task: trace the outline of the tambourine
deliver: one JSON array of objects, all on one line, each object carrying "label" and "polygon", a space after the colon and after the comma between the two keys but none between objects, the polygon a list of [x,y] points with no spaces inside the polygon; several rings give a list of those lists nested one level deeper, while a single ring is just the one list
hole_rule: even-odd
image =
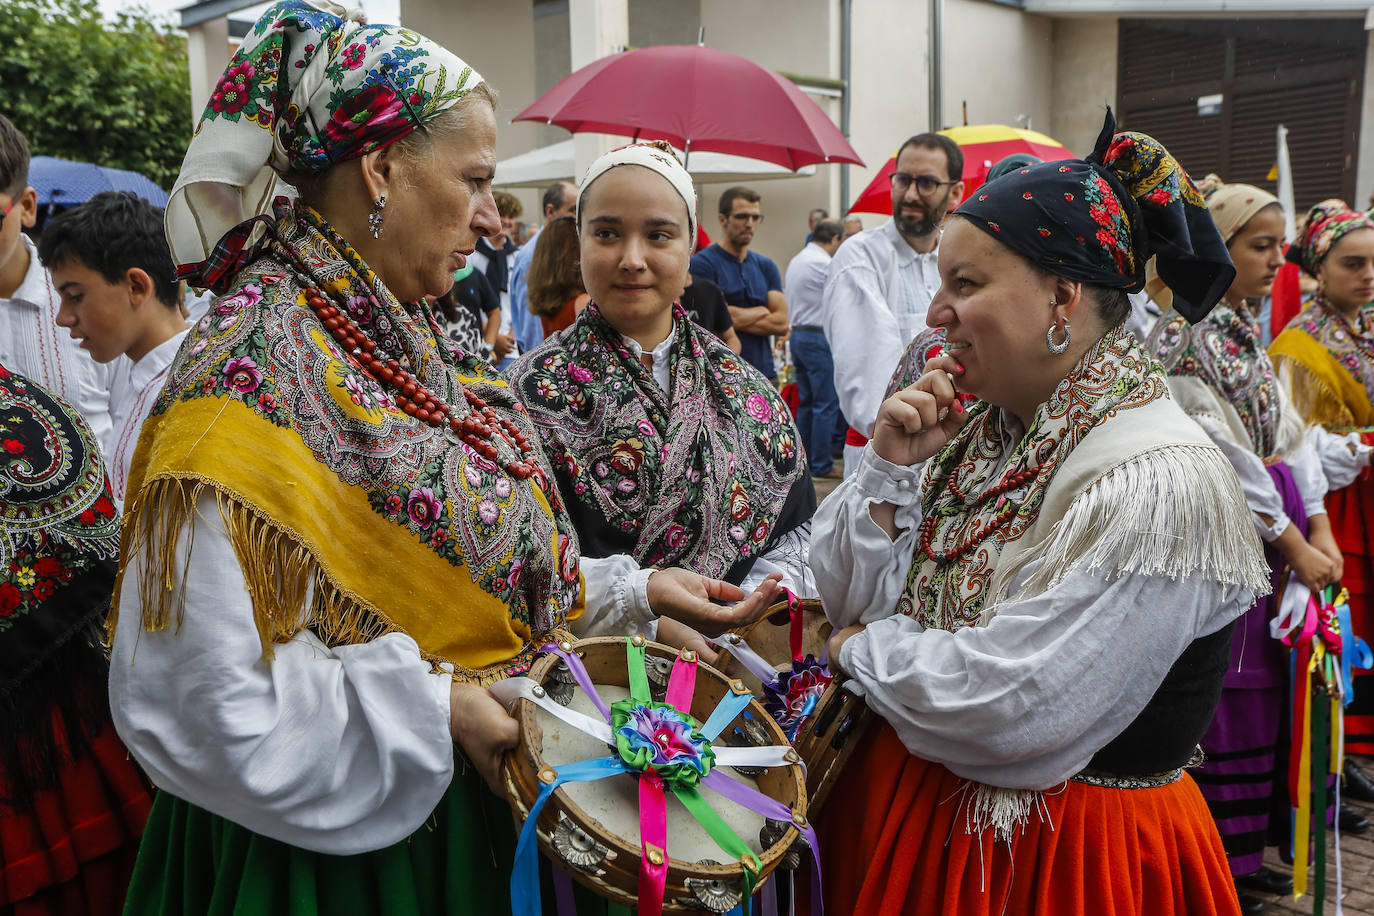
[{"label": "tambourine", "polygon": [[[807,818],[807,798],[800,758],[774,722],[743,685],[698,660],[692,650],[677,650],[637,637],[566,641],[545,646],[528,677],[501,682],[501,695],[518,697],[512,710],[522,730],[519,746],[506,758],[504,774],[508,799],[522,824],[511,885],[514,916],[536,916],[541,912],[535,847],[578,882],[603,897],[638,908],[638,914],[727,912],[749,899],[784,861],[794,868],[805,846],[816,857],[817,841]],[[812,899],[820,899],[818,858]]]}]

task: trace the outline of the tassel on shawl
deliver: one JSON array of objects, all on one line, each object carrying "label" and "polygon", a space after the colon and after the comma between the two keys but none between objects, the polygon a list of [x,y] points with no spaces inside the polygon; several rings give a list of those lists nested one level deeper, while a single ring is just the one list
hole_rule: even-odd
[{"label": "tassel on shawl", "polygon": [[[1258,597],[1270,591],[1270,574],[1235,472],[1217,448],[1198,445],[1173,445],[1152,450],[1129,460],[1100,477],[1075,498],[1042,545],[1024,555],[1017,567],[1038,560],[1038,568],[1017,591],[1018,596],[1038,595],[1059,584],[1071,570],[1108,569],[1113,575],[1134,574],[1167,576],[1173,580],[1197,575],[1219,583],[1252,589]],[[994,593],[1002,601],[1018,570],[999,570]],[[990,601],[982,616],[984,623],[996,614],[996,601]]]},{"label": "tassel on shawl", "polygon": [[1303,363],[1295,359],[1279,354],[1274,357],[1277,373],[1281,383],[1286,389],[1301,416],[1311,423],[1320,424],[1330,429],[1335,429],[1357,425],[1349,408],[1340,394],[1332,389],[1320,376],[1308,370]]},{"label": "tassel on shawl", "polygon": [[[141,626],[149,632],[180,628],[184,618],[186,569],[192,551],[198,499],[213,495],[249,591],[264,661],[272,661],[275,644],[286,642],[308,627],[328,646],[359,644],[402,630],[377,610],[335,584],[296,537],[205,480],[163,477],[146,484],[127,508],[123,524],[120,571],[106,625],[107,646],[112,640],[119,618],[122,581],[130,566],[137,563],[140,581]],[[453,663],[453,678],[483,686],[508,676],[507,665],[475,670]],[[452,662],[421,651],[436,673]],[[182,531],[188,532],[184,554],[181,550]]]},{"label": "tassel on shawl", "polygon": [[966,833],[971,836],[978,836],[991,828],[997,841],[1009,844],[1016,833],[1024,831],[1032,813],[1037,813],[1043,822],[1049,822],[1049,814],[1042,791],[1001,788],[970,781],[961,786],[960,793]]},{"label": "tassel on shawl", "polygon": [[[139,564],[142,625],[148,632],[180,627],[185,615],[185,573],[193,545],[198,499],[203,495],[213,495],[251,597],[255,621],[266,661],[273,659],[275,643],[285,642],[308,626],[328,645],[355,644],[369,641],[399,629],[330,581],[309,551],[287,532],[206,481],[164,477],[145,485],[125,516],[120,579],[106,629],[112,635],[118,622],[120,589],[125,572],[131,563]],[[183,530],[189,538],[184,555],[179,549]]]}]

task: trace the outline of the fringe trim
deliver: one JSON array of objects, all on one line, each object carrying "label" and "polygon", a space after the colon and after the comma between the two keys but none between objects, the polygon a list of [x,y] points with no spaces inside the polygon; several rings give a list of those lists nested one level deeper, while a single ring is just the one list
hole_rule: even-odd
[{"label": "fringe trim", "polygon": [[1344,401],[1326,382],[1295,358],[1278,353],[1273,358],[1280,383],[1287,391],[1302,418],[1309,423],[1330,427],[1356,426],[1354,414]]},{"label": "fringe trim", "polygon": [[966,835],[977,836],[991,828],[997,841],[1009,844],[1016,833],[1023,833],[1033,812],[1044,822],[1053,825],[1042,791],[1009,789],[968,781],[959,788]]},{"label": "fringe trim", "polygon": [[[1110,470],[1077,496],[1042,545],[1027,552],[1017,568],[1037,559],[1040,566],[1021,588],[1022,594],[1038,595],[1060,583],[1071,570],[1107,568],[1118,574],[1162,575],[1174,579],[1198,575],[1220,583],[1250,588],[1258,597],[1270,592],[1270,573],[1234,471],[1217,448],[1197,445],[1173,445],[1152,450]],[[1004,593],[984,611],[983,623],[992,618]],[[1005,592],[1016,573],[1009,569],[999,588]]]},{"label": "fringe trim", "polygon": [[[185,617],[185,576],[193,546],[198,499],[213,494],[249,592],[265,663],[273,660],[275,644],[286,642],[308,627],[328,646],[360,644],[403,629],[355,594],[338,586],[294,533],[283,528],[205,478],[162,477],[146,483],[124,518],[121,567],[107,624],[107,646],[118,626],[123,576],[131,564],[139,564],[141,623],[145,631],[179,630]],[[505,677],[505,665],[473,670],[422,650],[421,654],[436,673],[452,664],[453,679],[485,685]],[[185,558],[178,560],[181,531],[190,531]]]}]

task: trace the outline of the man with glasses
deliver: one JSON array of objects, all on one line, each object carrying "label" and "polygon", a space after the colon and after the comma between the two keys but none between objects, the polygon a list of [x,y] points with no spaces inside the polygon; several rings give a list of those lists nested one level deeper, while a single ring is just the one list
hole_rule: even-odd
[{"label": "man with glasses", "polygon": [[24,135],[4,116],[0,115],[0,316],[0,364],[31,379],[64,398],[84,416],[107,454],[112,447],[113,425],[110,413],[110,387],[118,363],[128,364],[124,357],[104,366],[97,364],[81,344],[55,323],[61,300],[48,274],[40,264],[35,244],[21,231],[36,224],[37,193],[28,183],[30,152]]},{"label": "man with glasses", "polygon": [[942,221],[962,200],[964,189],[962,180],[963,154],[957,144],[940,134],[924,133],[909,138],[899,150],[891,183],[892,219],[877,228],[861,232],[845,241],[831,262],[823,296],[822,322],[833,354],[835,386],[842,411],[851,426],[845,445],[845,475],[853,474],[876,419],[877,410],[908,342],[925,328],[929,305],[940,286],[937,260]]},{"label": "man with glasses", "polygon": [[693,256],[690,266],[691,274],[711,280],[724,292],[734,326],[741,344],[741,356],[771,381],[777,382],[769,335],[785,335],[788,330],[788,313],[779,270],[772,260],[748,249],[763,218],[760,194],[748,188],[732,186],[722,194],[719,204],[719,219],[723,234],[722,239]]}]

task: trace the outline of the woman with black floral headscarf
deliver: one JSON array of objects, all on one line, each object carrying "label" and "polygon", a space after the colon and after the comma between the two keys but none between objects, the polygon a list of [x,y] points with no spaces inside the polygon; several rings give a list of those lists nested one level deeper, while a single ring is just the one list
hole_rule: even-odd
[{"label": "woman with black floral headscarf", "polygon": [[[1239,911],[1219,836],[1187,767],[1217,701],[1234,621],[1268,587],[1267,570],[1235,476],[1224,456],[1170,398],[1162,370],[1125,327],[1126,292],[1140,290],[1151,254],[1176,291],[1176,307],[1193,321],[1208,313],[1235,274],[1222,241],[1185,174],[1161,146],[1141,133],[1114,134],[1110,116],[1092,156],[1024,168],[985,186],[956,212],[940,245],[941,286],[927,320],[945,331],[946,352],[928,362],[924,376],[885,401],[860,467],[818,510],[811,562],[827,614],[838,629],[830,653],[884,720],[866,733],[821,815],[827,903],[834,911],[885,914],[1234,914]],[[977,396],[975,406],[960,406],[961,391]]]}]

